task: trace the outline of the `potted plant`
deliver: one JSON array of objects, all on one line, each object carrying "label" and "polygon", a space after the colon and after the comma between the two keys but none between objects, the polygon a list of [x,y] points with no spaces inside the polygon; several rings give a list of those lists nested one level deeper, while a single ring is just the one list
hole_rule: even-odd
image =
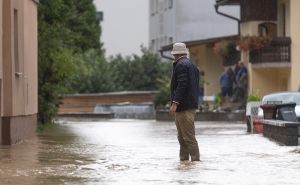
[{"label": "potted plant", "polygon": [[223,64],[224,66],[228,66],[236,64],[240,59],[240,52],[236,49],[237,47],[236,42],[229,41],[231,42],[225,41],[222,41],[215,43],[214,48],[214,52],[218,55],[220,55],[223,59]]}]

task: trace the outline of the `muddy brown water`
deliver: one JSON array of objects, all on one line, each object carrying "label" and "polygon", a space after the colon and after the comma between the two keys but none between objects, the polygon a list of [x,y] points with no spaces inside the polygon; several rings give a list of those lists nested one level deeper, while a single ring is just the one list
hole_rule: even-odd
[{"label": "muddy brown water", "polygon": [[107,185],[161,185],[168,184],[173,185],[190,184],[213,185],[252,185],[256,184],[269,185],[279,184],[284,185],[300,185],[300,158],[299,147],[291,147],[281,146],[259,135],[247,134],[245,124],[241,122],[234,123],[210,122],[196,122],[196,131],[200,149],[202,162],[179,162],[178,157],[178,147],[175,124],[171,122],[163,122],[136,120],[105,120],[97,122],[62,122],[56,126],[19,145],[0,147],[0,185]]}]

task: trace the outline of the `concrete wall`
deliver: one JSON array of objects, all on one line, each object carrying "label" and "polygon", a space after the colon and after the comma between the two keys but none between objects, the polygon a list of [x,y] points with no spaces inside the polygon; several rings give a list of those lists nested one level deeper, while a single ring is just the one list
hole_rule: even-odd
[{"label": "concrete wall", "polygon": [[149,15],[149,45],[153,52],[157,52],[157,50],[159,50],[161,46],[167,45],[172,43],[175,36],[173,32],[174,28],[174,23],[175,25],[174,18],[175,8],[173,8],[177,5],[173,2],[171,5],[171,1],[165,0],[149,0]]},{"label": "concrete wall", "polygon": [[4,105],[4,116],[30,115],[37,113],[37,35],[37,5],[35,1],[29,0],[25,0],[21,1],[17,0],[9,1],[11,0],[4,0],[5,6],[4,13],[5,17],[4,28],[4,42],[6,46],[3,51],[4,51],[4,98],[5,96]]},{"label": "concrete wall", "polygon": [[[175,22],[176,21],[175,27],[176,35],[175,39],[178,41],[189,41],[194,40],[205,39],[213,37],[219,37],[229,35],[233,35],[237,34],[238,30],[237,22],[217,14],[214,7],[215,3],[215,0],[206,0],[205,2],[200,0],[174,0],[176,4]],[[224,9],[232,15],[238,17],[239,12],[237,7],[223,7],[219,9],[222,11]]]},{"label": "concrete wall", "polygon": [[[3,11],[1,11],[2,20],[1,33],[3,33],[2,42],[2,55],[1,59],[3,75],[0,74],[0,85],[1,83],[1,77],[3,77],[2,84],[3,90],[1,106],[3,107],[2,111],[2,122],[0,126],[2,130],[2,144],[14,144],[26,138],[34,133],[37,121],[36,119],[37,111],[37,54],[38,50],[37,45],[37,5],[38,1],[34,0],[1,0],[1,4],[3,1]],[[2,6],[0,5],[0,10],[2,10]]]},{"label": "concrete wall", "polygon": [[98,104],[107,104],[122,103],[127,102],[134,103],[153,102],[156,94],[156,92],[148,91],[150,92],[140,92],[136,91],[138,92],[121,92],[111,93],[91,94],[69,95],[64,96],[62,100],[62,103],[59,108],[59,112],[61,113],[82,112],[94,112],[95,106]]},{"label": "concrete wall", "polygon": [[[2,80],[3,76],[3,68],[2,63],[3,63],[2,59],[3,61],[2,56],[2,40],[3,34],[2,27],[3,27],[2,23],[3,15],[2,17],[3,11],[3,1],[1,0],[0,3],[0,80]],[[1,99],[0,101],[1,103]]]},{"label": "concrete wall", "polygon": [[[232,35],[237,34],[237,22],[217,14],[215,12],[214,5],[216,0],[207,0],[203,1],[199,0],[173,0],[173,4],[172,8],[167,7],[170,0],[149,0],[150,7],[149,16],[149,37],[149,44],[153,52],[155,52],[163,46],[171,44],[174,42],[179,42],[204,39],[212,37],[217,37],[227,35]],[[238,17],[238,8],[222,7],[221,10],[226,9],[226,12],[230,12],[230,14]]]},{"label": "concrete wall", "polygon": [[2,31],[3,25],[2,21],[3,19],[3,1],[1,0],[0,3],[0,145],[2,142],[2,114],[3,116],[2,110],[3,110],[2,106],[3,99],[2,101],[3,96],[2,89],[3,71],[3,58],[2,54],[3,44],[2,37],[3,39],[3,29]]},{"label": "concrete wall", "polygon": [[31,115],[27,116],[20,116],[8,117],[4,117],[2,121],[2,144],[6,145],[10,145],[18,143],[24,140],[32,137],[35,135],[37,119],[37,115]]},{"label": "concrete wall", "polygon": [[[1,121],[3,107],[2,108],[3,104],[2,106],[3,99],[2,101],[3,95],[2,97],[3,93],[2,83],[3,79],[3,59],[2,55],[3,43],[3,30],[2,32],[3,24],[2,22],[3,18],[3,1],[1,0],[0,3],[0,119]],[[1,126],[0,127],[0,144],[1,142]],[[1,122],[0,124],[1,125]]]},{"label": "concrete wall", "polygon": [[37,19],[38,15],[37,8],[37,3],[32,0],[25,0],[28,2],[24,6],[24,22],[26,23],[24,26],[24,42],[26,46],[24,49],[24,59],[25,63],[24,68],[24,78],[25,94],[24,92],[25,100],[25,114],[27,115],[36,114],[38,111],[38,74],[37,76],[38,71],[37,67],[38,67],[38,39],[38,23]]},{"label": "concrete wall", "polygon": [[[20,0],[13,0],[13,3],[11,11],[12,11],[12,32],[13,48],[12,52],[13,58],[12,63],[13,73],[12,77],[13,85],[12,90],[13,88],[13,95],[12,93],[13,99],[13,116],[16,115],[25,115],[25,89],[25,83],[24,85],[25,77],[24,68],[25,64],[24,55],[25,46],[24,39],[24,3],[29,0],[18,1]],[[20,73],[22,75],[16,75],[16,73]]]},{"label": "concrete wall", "polygon": [[299,74],[300,64],[300,26],[299,21],[300,13],[299,9],[300,5],[300,1],[298,0],[291,0],[290,3],[290,19],[291,17],[290,22],[291,22],[290,26],[290,30],[292,41],[292,48],[291,46],[292,52],[292,58],[291,77],[291,89],[289,89],[294,91],[299,89],[300,83],[300,72]]},{"label": "concrete wall", "polygon": [[13,1],[9,0],[3,0],[3,53],[3,98],[3,116],[12,116],[13,114],[13,108],[12,110],[13,104],[13,86],[14,82],[13,81],[13,77],[15,77],[13,70],[13,38],[12,34],[13,32],[12,27],[13,29],[12,22],[12,6]]}]

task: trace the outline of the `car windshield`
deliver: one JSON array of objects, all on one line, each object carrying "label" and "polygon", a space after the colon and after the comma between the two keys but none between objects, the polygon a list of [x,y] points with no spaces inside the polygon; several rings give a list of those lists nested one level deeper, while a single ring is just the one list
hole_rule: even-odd
[{"label": "car windshield", "polygon": [[282,93],[280,94],[274,94],[265,96],[262,101],[265,102],[274,102],[283,103],[294,102],[298,105],[300,105],[300,93]]}]

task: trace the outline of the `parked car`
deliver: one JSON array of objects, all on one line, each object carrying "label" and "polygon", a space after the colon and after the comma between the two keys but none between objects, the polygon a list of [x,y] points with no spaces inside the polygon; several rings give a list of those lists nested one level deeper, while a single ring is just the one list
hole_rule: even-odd
[{"label": "parked car", "polygon": [[[265,103],[289,103],[293,102],[296,103],[295,109],[296,115],[299,121],[300,121],[300,92],[277,92],[279,93],[274,93],[266,95],[262,98],[262,102]],[[260,107],[258,110],[258,117],[264,118],[263,117],[263,111]]]}]

